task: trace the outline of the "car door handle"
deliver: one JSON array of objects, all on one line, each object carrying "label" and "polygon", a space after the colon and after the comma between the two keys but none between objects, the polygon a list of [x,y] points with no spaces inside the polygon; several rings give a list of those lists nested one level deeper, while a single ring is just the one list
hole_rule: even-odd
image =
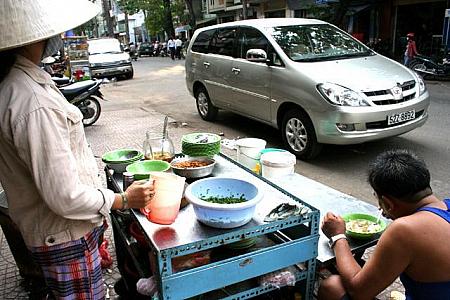
[{"label": "car door handle", "polygon": [[208,62],[203,62],[203,64],[206,69],[210,67],[210,63]]},{"label": "car door handle", "polygon": [[241,70],[238,68],[232,68],[231,70],[235,75],[236,73],[236,75],[240,73]]}]

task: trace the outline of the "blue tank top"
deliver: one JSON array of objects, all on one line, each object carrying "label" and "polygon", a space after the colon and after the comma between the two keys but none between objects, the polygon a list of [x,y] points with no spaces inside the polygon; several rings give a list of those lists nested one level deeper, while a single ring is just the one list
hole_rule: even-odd
[{"label": "blue tank top", "polygon": [[[450,300],[450,281],[444,282],[419,282],[415,281],[409,277],[405,272],[400,275],[400,279],[404,286],[407,300]],[[428,211],[436,214],[444,219],[450,223],[450,199],[445,199],[444,201],[447,207],[446,211],[441,209],[430,207],[426,207],[420,208],[416,211]]]}]

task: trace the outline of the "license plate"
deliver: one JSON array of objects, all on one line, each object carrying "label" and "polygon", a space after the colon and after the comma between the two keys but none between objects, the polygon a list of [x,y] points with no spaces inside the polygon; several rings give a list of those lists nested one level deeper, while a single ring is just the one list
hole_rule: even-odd
[{"label": "license plate", "polygon": [[387,117],[388,123],[388,125],[391,125],[407,121],[412,120],[415,118],[415,112],[414,110],[410,110],[410,111],[403,112],[391,115]]}]

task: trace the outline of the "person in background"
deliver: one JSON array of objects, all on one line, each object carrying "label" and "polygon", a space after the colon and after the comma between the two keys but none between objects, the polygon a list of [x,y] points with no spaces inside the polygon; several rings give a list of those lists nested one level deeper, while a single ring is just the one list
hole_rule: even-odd
[{"label": "person in background", "polygon": [[368,179],[384,215],[394,220],[381,236],[371,258],[361,267],[353,257],[345,235],[345,223],[341,217],[329,212],[324,218],[321,229],[330,240],[330,247],[334,250],[339,275],[333,275],[322,282],[319,291],[319,299],[373,299],[399,276],[405,288],[406,299],[450,300],[450,229],[450,199],[440,200],[432,192],[430,185],[430,173],[424,161],[411,152],[404,150],[394,150],[381,153],[370,166]]},{"label": "person in background", "polygon": [[118,194],[101,187],[96,160],[86,140],[81,112],[63,97],[48,74],[39,67],[41,60],[57,52],[62,46],[61,33],[80,25],[95,17],[99,11],[96,5],[87,0],[2,0],[0,17],[0,180],[8,200],[9,215],[18,227],[34,259],[40,266],[52,297],[59,299],[104,299],[105,293],[98,247],[99,238],[105,228],[110,209],[144,208],[154,196],[153,182],[135,182],[125,192]]},{"label": "person in background", "polygon": [[175,58],[175,48],[176,50],[175,42],[173,38],[174,37],[170,37],[170,38],[167,42],[167,46],[170,53],[171,59],[174,60]]},{"label": "person in background", "polygon": [[418,51],[417,53],[416,43],[414,39],[415,37],[414,33],[408,33],[407,36],[407,42],[406,49],[404,55],[404,64],[405,66],[409,66],[410,63],[415,56],[419,55]]},{"label": "person in background", "polygon": [[179,60],[181,60],[181,56],[182,44],[183,44],[180,38],[178,37],[180,36],[176,36],[176,38],[174,42],[175,42],[175,46],[176,56]]}]

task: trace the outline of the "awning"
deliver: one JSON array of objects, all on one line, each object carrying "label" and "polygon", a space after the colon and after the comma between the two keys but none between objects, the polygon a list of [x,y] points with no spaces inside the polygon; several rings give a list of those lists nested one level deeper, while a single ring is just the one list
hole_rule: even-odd
[{"label": "awning", "polygon": [[210,18],[199,20],[196,21],[196,25],[204,24],[210,22],[217,22],[217,17],[213,17],[215,18]]},{"label": "awning", "polygon": [[291,10],[295,10],[306,9],[316,4],[316,1],[314,0],[287,0],[287,7]]},{"label": "awning", "polygon": [[346,15],[355,15],[368,8],[372,6],[369,4],[365,4],[367,5],[353,6],[349,6],[347,10]]},{"label": "awning", "polygon": [[183,25],[185,26],[180,26],[175,28],[175,32],[176,34],[184,31],[188,31],[192,28],[191,27],[190,25]]}]

